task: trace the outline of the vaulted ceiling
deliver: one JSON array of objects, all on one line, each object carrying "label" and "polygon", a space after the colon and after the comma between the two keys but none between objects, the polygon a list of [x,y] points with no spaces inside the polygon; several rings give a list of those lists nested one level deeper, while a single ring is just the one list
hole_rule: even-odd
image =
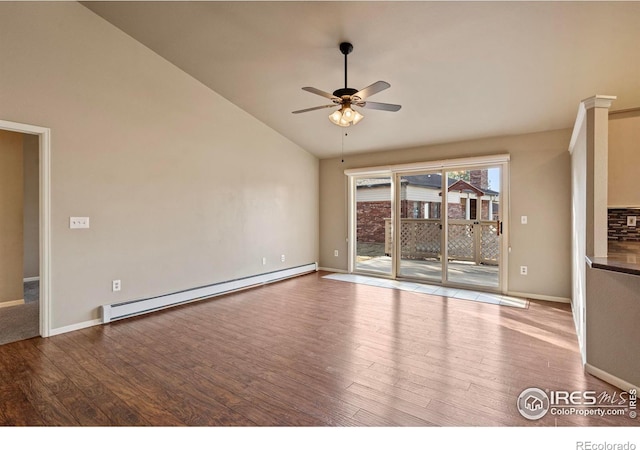
[{"label": "vaulted ceiling", "polygon": [[[361,1],[319,2],[220,1],[208,2],[113,2],[88,2],[84,5],[256,118],[320,158],[339,155],[343,144],[345,153],[375,151],[572,127],[580,100],[596,94],[617,95],[613,110],[640,107],[640,2],[365,2]],[[364,110],[365,119],[356,126],[341,129],[328,121],[329,109],[294,115],[290,111],[327,104],[328,100],[300,89],[306,85],[330,92],[344,86],[344,59],[337,46],[343,41],[350,41],[355,48],[349,56],[349,87],[360,89],[380,79],[389,82],[392,86],[369,100],[402,104],[400,112]]]}]

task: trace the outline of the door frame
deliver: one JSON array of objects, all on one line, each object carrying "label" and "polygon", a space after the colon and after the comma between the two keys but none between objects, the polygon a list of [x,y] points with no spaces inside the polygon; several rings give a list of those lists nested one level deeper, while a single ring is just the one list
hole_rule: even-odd
[{"label": "door frame", "polygon": [[40,286],[39,311],[39,332],[42,337],[50,337],[51,323],[51,305],[52,301],[51,294],[51,132],[49,128],[14,122],[0,120],[0,129],[24,134],[37,135],[39,139],[39,236]]},{"label": "door frame", "polygon": [[[500,166],[500,188],[502,215],[501,221],[503,225],[499,267],[499,284],[498,291],[502,293],[508,293],[508,258],[510,246],[509,229],[510,204],[509,187],[509,168],[510,154],[497,154],[493,155],[422,162],[405,164],[348,169],[343,172],[348,178],[349,193],[348,198],[348,273],[355,273],[356,239],[356,213],[355,182],[356,178],[365,176],[376,177],[391,177],[391,195],[392,221],[395,233],[397,228],[396,224],[398,220],[396,212],[398,201],[399,190],[396,186],[397,175],[435,171],[447,171],[459,169],[464,170],[481,166],[490,167]],[[397,279],[398,260],[395,256],[392,260],[392,267],[390,278]],[[394,239],[394,255],[398,254],[399,244],[398,239]],[[447,218],[445,217],[443,227],[443,240],[445,240]],[[470,287],[466,285],[459,285],[442,282],[442,286],[451,286]],[[443,190],[443,202],[447,201],[447,188]],[[444,264],[443,269],[443,280],[445,280],[444,275],[448,265]],[[447,212],[444,207],[441,216]],[[445,181],[443,175],[443,186]],[[426,280],[417,280],[422,282]]]}]

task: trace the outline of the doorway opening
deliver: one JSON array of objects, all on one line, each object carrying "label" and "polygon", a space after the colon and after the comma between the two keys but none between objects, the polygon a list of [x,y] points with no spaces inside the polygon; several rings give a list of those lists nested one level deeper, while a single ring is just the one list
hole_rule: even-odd
[{"label": "doorway opening", "polygon": [[3,160],[3,168],[9,170],[2,178],[3,185],[0,206],[3,210],[2,235],[3,254],[0,263],[0,320],[2,324],[0,344],[37,336],[50,336],[50,129],[41,127],[5,121],[0,121],[0,156]]}]

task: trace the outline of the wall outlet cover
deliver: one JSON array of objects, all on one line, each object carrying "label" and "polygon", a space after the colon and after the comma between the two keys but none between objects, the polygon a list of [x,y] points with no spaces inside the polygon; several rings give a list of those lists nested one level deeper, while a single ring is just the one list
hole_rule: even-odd
[{"label": "wall outlet cover", "polygon": [[627,216],[627,226],[632,227],[636,227],[637,220],[637,216]]},{"label": "wall outlet cover", "polygon": [[90,226],[90,222],[89,217],[70,217],[69,227],[72,229],[89,228]]}]

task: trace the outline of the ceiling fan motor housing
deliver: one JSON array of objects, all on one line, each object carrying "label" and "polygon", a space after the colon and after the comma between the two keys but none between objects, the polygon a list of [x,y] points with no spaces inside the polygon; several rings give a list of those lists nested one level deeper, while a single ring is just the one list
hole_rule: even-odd
[{"label": "ceiling fan motor housing", "polygon": [[342,88],[335,90],[333,93],[334,96],[341,98],[345,96],[351,96],[357,93],[358,91],[357,89],[349,88]]}]

